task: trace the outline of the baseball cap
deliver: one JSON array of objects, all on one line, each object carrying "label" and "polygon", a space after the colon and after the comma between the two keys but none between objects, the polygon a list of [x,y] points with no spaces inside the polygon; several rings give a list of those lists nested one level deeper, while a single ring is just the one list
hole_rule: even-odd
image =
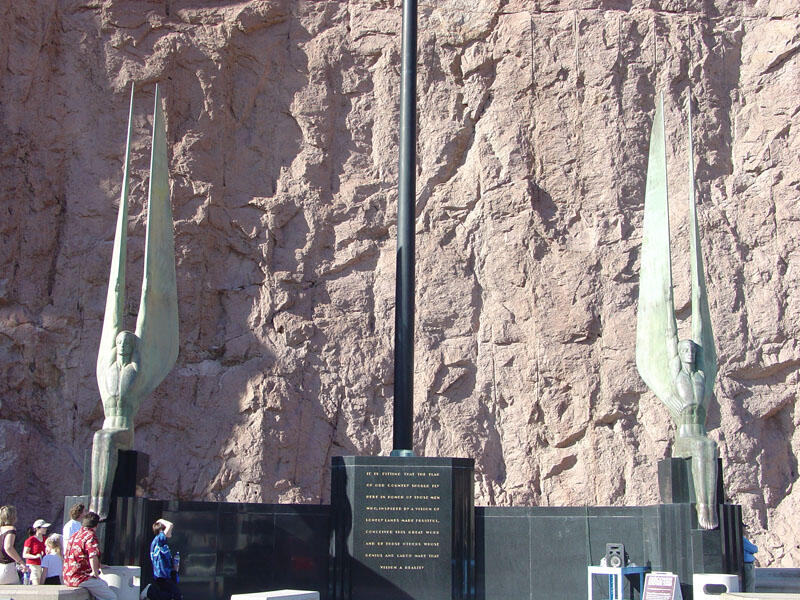
[{"label": "baseball cap", "polygon": [[32,524],[33,528],[41,528],[39,527],[49,528],[52,524],[48,523],[42,519],[38,519]]}]

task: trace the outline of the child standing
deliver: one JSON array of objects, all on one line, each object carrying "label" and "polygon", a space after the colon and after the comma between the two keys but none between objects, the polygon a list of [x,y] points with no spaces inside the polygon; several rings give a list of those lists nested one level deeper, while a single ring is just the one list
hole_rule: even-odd
[{"label": "child standing", "polygon": [[45,585],[60,585],[62,577],[63,559],[61,552],[62,538],[61,534],[53,533],[45,540],[45,544],[47,553],[42,559],[41,565],[42,569],[42,576]]}]

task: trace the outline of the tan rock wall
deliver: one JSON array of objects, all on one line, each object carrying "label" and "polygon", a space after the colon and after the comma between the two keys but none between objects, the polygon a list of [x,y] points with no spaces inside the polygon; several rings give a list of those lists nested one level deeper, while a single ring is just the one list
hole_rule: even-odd
[{"label": "tan rock wall", "polygon": [[[283,502],[327,502],[331,455],[390,451],[399,71],[400,0],[213,2],[209,1],[35,0],[0,6],[0,500],[19,505],[24,519],[57,518],[62,496],[80,489],[83,455],[102,419],[94,372],[121,177],[129,81],[136,81],[128,299],[131,327],[138,307],[153,83],[163,86],[171,163],[181,321],[181,353],[173,373],[139,411],[135,446],[152,456],[147,494],[164,498]],[[524,506],[657,503],[656,462],[667,455],[673,434],[667,412],[639,379],[633,362],[642,209],[649,129],[658,92],[664,92],[668,127],[676,297],[680,318],[689,315],[685,104],[689,80],[696,98],[695,140],[700,215],[720,373],[708,424],[725,460],[727,495],[743,506],[764,564],[797,566],[800,550],[797,414],[800,338],[800,16],[793,0],[439,0],[420,4],[419,143],[417,244],[416,451],[420,454],[475,457],[477,504]]]}]

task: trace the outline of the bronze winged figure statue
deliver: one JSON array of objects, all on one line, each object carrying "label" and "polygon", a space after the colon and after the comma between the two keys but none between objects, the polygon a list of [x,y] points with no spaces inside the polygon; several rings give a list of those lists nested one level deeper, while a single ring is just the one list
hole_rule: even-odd
[{"label": "bronze winged figure statue", "polygon": [[118,460],[118,451],[134,449],[134,419],[143,398],[153,391],[174,366],[178,353],[178,313],[172,212],[170,202],[165,124],[158,86],[155,95],[143,282],[135,332],[123,330],[123,314],[125,302],[125,275],[129,182],[129,170],[134,90],[132,86],[123,180],[110,273],[103,327],[97,361],[96,374],[105,416],[102,428],[94,434],[92,453],[91,509],[104,517],[108,514],[110,495]]},{"label": "bronze winged figure statue", "polygon": [[675,313],[672,281],[665,139],[662,97],[656,111],[651,134],[646,186],[640,276],[636,346],[636,362],[639,373],[648,386],[667,407],[677,428],[673,452],[674,457],[691,458],[692,484],[700,528],[713,529],[718,525],[716,492],[718,451],[716,443],[707,436],[705,425],[707,407],[712,395],[717,372],[717,357],[714,343],[707,296],[696,211],[691,123],[691,94],[689,94],[689,218],[692,294],[691,339],[679,341]]}]

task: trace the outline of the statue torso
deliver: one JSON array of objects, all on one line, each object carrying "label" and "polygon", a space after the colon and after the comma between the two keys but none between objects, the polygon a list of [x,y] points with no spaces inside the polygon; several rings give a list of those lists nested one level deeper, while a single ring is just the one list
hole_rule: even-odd
[{"label": "statue torso", "polygon": [[705,374],[701,371],[691,371],[682,367],[675,378],[675,389],[680,401],[681,411],[678,417],[678,437],[684,437],[705,436],[706,405],[705,398]]},{"label": "statue torso", "polygon": [[685,407],[691,404],[704,404],[704,390],[705,378],[702,371],[691,371],[681,368],[675,379],[675,384],[676,390],[681,402],[681,405]]},{"label": "statue torso", "polygon": [[116,359],[103,370],[100,388],[105,416],[104,429],[124,429],[131,428],[133,424],[133,418],[138,409],[140,399],[134,388],[139,366],[135,354],[129,363],[125,364]]}]

